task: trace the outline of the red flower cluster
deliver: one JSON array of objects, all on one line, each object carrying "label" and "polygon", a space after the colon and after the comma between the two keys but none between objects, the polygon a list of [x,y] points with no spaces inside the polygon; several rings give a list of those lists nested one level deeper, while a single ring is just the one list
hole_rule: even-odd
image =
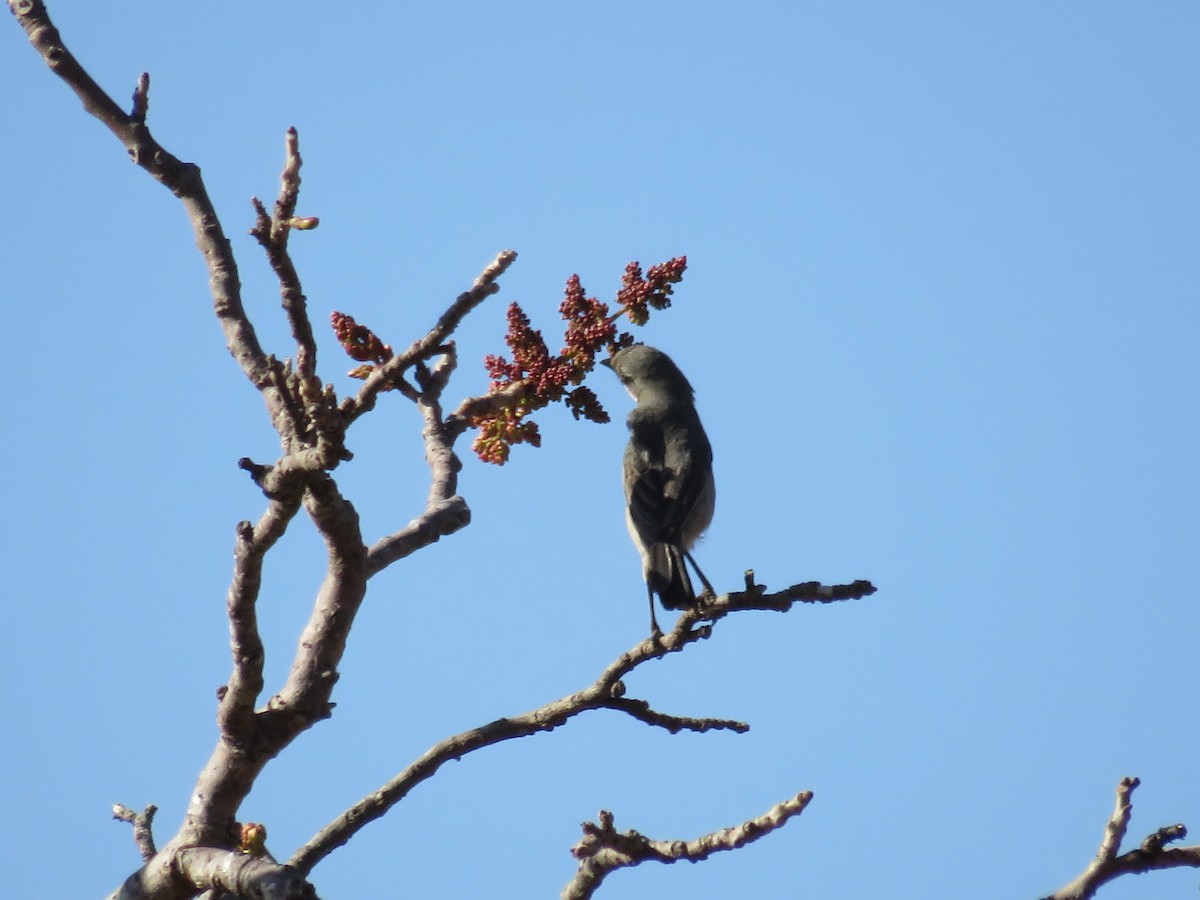
[{"label": "red flower cluster", "polygon": [[512,302],[507,313],[508,330],[505,337],[513,359],[488,354],[485,361],[493,393],[518,387],[512,399],[494,412],[474,418],[470,423],[481,430],[474,444],[475,453],[484,461],[502,464],[507,461],[511,445],[524,442],[540,447],[540,436],[535,423],[524,420],[532,412],[562,399],[574,417],[604,423],[611,419],[592,390],[580,384],[595,365],[596,354],[606,346],[614,348],[634,343],[629,333],[618,334],[614,320],[625,314],[634,325],[642,325],[649,319],[649,309],[669,308],[673,285],[680,282],[686,267],[686,257],[679,257],[651,268],[644,276],[639,263],[631,262],[626,268],[616,300],[618,311],[610,316],[608,305],[587,296],[577,274],[568,279],[560,312],[566,323],[563,348],[557,356],[551,355],[540,331],[531,328],[530,321],[519,305]]},{"label": "red flower cluster", "polygon": [[622,279],[622,287],[617,296],[617,304],[634,325],[644,325],[649,317],[649,308],[662,310],[670,307],[673,285],[681,281],[687,265],[686,256],[681,256],[650,268],[644,277],[640,266],[636,261],[628,264]]},{"label": "red flower cluster", "polygon": [[[353,317],[336,311],[331,314],[331,322],[336,338],[351,358],[366,363],[382,364],[392,358],[393,354],[392,348],[384,343],[367,327],[356,323]],[[366,378],[374,367],[367,365],[358,367],[348,374],[357,378]]]},{"label": "red flower cluster", "polygon": [[596,347],[583,340],[579,335],[595,332],[594,322],[585,321],[579,316],[568,318],[566,311],[570,303],[573,310],[598,307],[606,314],[604,305],[582,298],[572,301],[572,289],[568,283],[568,300],[563,302],[564,317],[568,319],[567,346],[559,356],[551,356],[540,331],[533,329],[527,316],[516,302],[510,304],[506,316],[508,324],[506,340],[513,357],[511,362],[504,357],[492,355],[485,356],[485,366],[492,380],[491,391],[496,392],[518,385],[521,389],[514,402],[501,407],[495,412],[473,419],[471,424],[481,430],[472,448],[483,461],[501,464],[507,461],[511,445],[522,442],[540,447],[540,435],[536,423],[524,419],[532,412],[564,398],[574,415],[604,416],[596,421],[607,421],[607,415],[590,389],[580,387],[570,390],[569,385],[578,385],[593,366]]},{"label": "red flower cluster", "polygon": [[540,331],[531,328],[529,319],[516,302],[509,305],[507,313],[508,330],[505,339],[513,355],[512,363],[503,357],[489,355],[485,357],[485,365],[492,380],[491,390],[498,391],[518,382],[524,383],[532,396],[551,402],[560,399],[565,388],[575,375],[574,367],[564,357],[551,357]]},{"label": "red flower cluster", "polygon": [[594,367],[595,354],[602,347],[614,341],[616,334],[616,327],[609,315],[607,305],[593,298],[587,298],[577,273],[568,279],[565,291],[565,298],[560,306],[560,313],[567,324],[565,335],[566,346],[561,350],[561,356],[575,361],[583,368],[585,373]]}]

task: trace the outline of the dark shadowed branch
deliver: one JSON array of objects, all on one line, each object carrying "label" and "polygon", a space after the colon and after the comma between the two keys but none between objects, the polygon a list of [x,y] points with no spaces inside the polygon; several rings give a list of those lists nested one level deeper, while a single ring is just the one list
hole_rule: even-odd
[{"label": "dark shadowed branch", "polygon": [[1117,786],[1114,810],[1106,824],[1097,855],[1077,878],[1048,896],[1043,900],[1090,900],[1101,886],[1122,875],[1141,874],[1160,869],[1183,867],[1200,868],[1200,845],[1168,849],[1165,844],[1186,838],[1187,831],[1184,825],[1178,824],[1163,827],[1147,836],[1137,848],[1121,854],[1120,847],[1126,835],[1132,812],[1131,795],[1141,782],[1136,777],[1124,777]]},{"label": "dark shadowed branch", "polygon": [[592,897],[606,876],[615,870],[647,862],[674,863],[679,861],[700,862],[717,852],[737,849],[778,829],[803,811],[812,799],[812,792],[806,791],[775,806],[762,815],[733,827],[704,835],[691,841],[650,839],[633,830],[622,833],[615,831],[613,814],[603,810],[598,815],[599,823],[583,823],[583,839],[570,851],[580,862],[576,874],[561,892],[561,900],[585,900]]}]

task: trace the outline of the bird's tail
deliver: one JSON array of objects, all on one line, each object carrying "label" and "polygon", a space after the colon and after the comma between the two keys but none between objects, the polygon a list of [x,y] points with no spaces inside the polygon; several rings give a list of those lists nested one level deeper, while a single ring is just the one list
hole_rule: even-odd
[{"label": "bird's tail", "polygon": [[689,609],[696,605],[695,593],[685,566],[683,550],[677,544],[657,543],[651,546],[647,555],[645,577],[650,590],[658,595],[664,608],[670,610]]}]

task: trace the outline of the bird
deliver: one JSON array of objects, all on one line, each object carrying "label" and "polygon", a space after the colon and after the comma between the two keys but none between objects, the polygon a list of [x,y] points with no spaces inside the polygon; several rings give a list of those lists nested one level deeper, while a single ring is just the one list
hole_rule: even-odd
[{"label": "bird", "polygon": [[710,596],[716,594],[689,552],[712,521],[716,503],[711,446],[694,405],[694,390],[677,365],[662,351],[644,344],[633,344],[619,350],[602,363],[614,372],[636,402],[626,421],[630,435],[623,459],[623,484],[626,503],[626,522],[631,539],[641,556],[644,579],[647,585],[652,635],[661,636],[655,613],[655,594],[667,610],[690,609],[698,602],[684,562],[690,563]]}]

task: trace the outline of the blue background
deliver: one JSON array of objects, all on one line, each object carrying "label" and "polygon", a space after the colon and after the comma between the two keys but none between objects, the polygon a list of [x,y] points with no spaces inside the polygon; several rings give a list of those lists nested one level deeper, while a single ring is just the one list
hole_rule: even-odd
[{"label": "blue background", "polygon": [[[601,897],[1038,897],[1071,879],[1094,855],[1119,777],[1140,776],[1129,843],[1178,820],[1200,829],[1197,615],[1200,165],[1200,6],[1194,3],[704,3],[150,4],[131,9],[60,1],[50,8],[71,49],[123,106],[142,70],[152,73],[150,127],[169,150],[199,164],[239,256],[246,303],[269,350],[292,354],[272,275],[252,237],[249,197],[275,198],[286,127],[299,127],[305,164],[300,212],[323,222],[291,242],[322,342],[322,377],[355,390],[324,322],[333,308],[351,313],[397,347],[415,339],[502,248],[521,253],[496,296],[462,327],[455,398],[485,389],[482,355],[502,350],[504,306],[516,298],[556,345],[562,282],[577,271],[591,294],[611,300],[626,261],[690,257],[674,308],[654,316],[642,336],[671,354],[692,380],[716,452],[718,515],[697,557],[719,589],[736,589],[748,567],[768,586],[871,578],[880,593],[861,602],[725,620],[712,640],[636,673],[627,687],[665,712],[748,720],[749,734],[670,735],[606,712],[453,763],[313,872],[323,897],[554,897],[571,876],[578,823],[610,808],[619,828],[684,839],[745,820],[805,788],[817,795],[803,816],[753,846],[699,865],[645,866],[611,876]],[[173,834],[216,736],[214,692],[230,671],[224,607],[236,521],[257,518],[264,501],[234,462],[278,454],[261,402],[224,351],[186,216],[40,63],[11,19],[0,31],[0,276],[3,425],[6,733],[0,752],[8,811],[0,826],[12,896],[60,896],[104,895],[139,864],[127,826],[109,820],[110,804],[160,805],[158,836]],[[281,858],[444,736],[579,690],[645,633],[644,595],[617,484],[628,397],[604,371],[593,380],[615,424],[575,423],[561,407],[542,413],[543,449],[519,448],[503,470],[467,459],[460,486],[475,515],[471,527],[377,577],[349,645],[334,713],[269,766],[243,808]],[[417,415],[392,395],[350,437],[357,458],[337,473],[371,540],[402,527],[422,509],[426,487]],[[260,614],[268,649],[268,692],[281,685],[323,567],[321,541],[302,523],[268,561]],[[1104,899],[1194,897],[1197,872],[1176,870],[1112,884]]]}]

